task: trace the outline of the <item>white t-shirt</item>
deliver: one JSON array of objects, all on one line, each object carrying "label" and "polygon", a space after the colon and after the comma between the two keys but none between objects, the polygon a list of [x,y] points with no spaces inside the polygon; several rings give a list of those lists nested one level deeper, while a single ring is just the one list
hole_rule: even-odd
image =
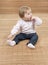
[{"label": "white t-shirt", "polygon": [[[31,33],[35,33],[36,32],[34,28],[33,30],[33,21],[29,21],[29,23],[27,20],[27,22],[21,19],[17,22],[17,23],[13,28],[11,31],[12,36],[13,35],[17,33],[19,31],[22,33],[30,34]],[[32,17],[35,18],[35,25],[39,25],[42,24],[42,20],[38,17]]]}]

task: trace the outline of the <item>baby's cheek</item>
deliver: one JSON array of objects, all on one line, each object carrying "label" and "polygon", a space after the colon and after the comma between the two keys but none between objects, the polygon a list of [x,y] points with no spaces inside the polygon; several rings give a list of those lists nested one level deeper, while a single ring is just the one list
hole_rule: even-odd
[{"label": "baby's cheek", "polygon": [[29,16],[26,17],[29,19],[31,19],[31,17]]}]

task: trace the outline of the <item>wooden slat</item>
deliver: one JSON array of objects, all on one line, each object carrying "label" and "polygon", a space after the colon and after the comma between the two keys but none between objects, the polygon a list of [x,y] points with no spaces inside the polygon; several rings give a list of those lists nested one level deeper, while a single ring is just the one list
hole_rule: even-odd
[{"label": "wooden slat", "polygon": [[48,0],[0,0],[0,14],[7,13],[18,13],[19,7],[24,6],[22,5],[30,6],[32,8],[33,12],[48,12]]}]

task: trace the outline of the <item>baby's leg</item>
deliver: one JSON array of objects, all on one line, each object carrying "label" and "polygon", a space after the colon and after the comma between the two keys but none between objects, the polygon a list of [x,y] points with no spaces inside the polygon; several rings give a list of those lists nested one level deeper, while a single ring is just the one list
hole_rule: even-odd
[{"label": "baby's leg", "polygon": [[31,38],[29,42],[29,43],[33,43],[31,44],[35,45],[38,39],[38,35],[35,33],[34,34]]},{"label": "baby's leg", "polygon": [[22,40],[25,40],[26,38],[26,34],[22,33],[18,34],[17,34],[13,40],[7,40],[8,44],[8,45],[13,46],[17,44]]},{"label": "baby's leg", "polygon": [[29,39],[29,43],[27,43],[27,46],[30,48],[35,48],[35,46],[34,46],[36,43],[38,39],[38,35],[35,33],[33,34],[31,34],[31,38]]},{"label": "baby's leg", "polygon": [[17,35],[16,35],[14,39],[12,40],[16,42],[17,45],[20,41],[27,39],[26,38],[26,34],[25,33],[21,33]]}]

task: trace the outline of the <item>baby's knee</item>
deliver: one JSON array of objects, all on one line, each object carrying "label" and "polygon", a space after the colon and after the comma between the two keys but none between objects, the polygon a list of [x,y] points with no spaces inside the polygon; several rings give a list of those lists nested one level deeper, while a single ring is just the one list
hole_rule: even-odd
[{"label": "baby's knee", "polygon": [[38,39],[38,35],[36,35],[37,41]]},{"label": "baby's knee", "polygon": [[38,35],[36,33],[35,38],[37,41],[38,39]]}]

